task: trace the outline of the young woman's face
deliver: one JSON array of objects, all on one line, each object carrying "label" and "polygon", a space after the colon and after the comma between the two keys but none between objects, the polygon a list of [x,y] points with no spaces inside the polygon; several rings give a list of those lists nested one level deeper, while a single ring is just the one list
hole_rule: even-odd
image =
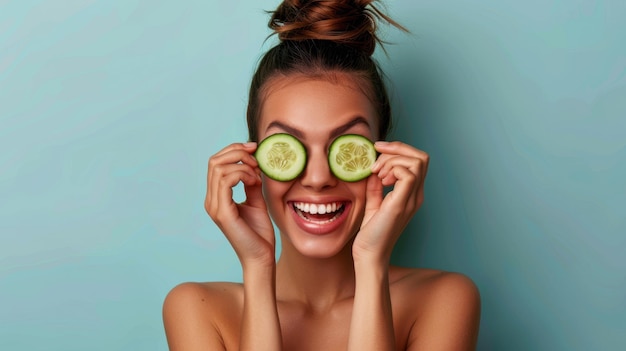
[{"label": "young woman's face", "polygon": [[259,121],[259,136],[261,140],[275,133],[288,133],[298,138],[306,148],[308,160],[305,170],[298,178],[289,182],[280,182],[264,177],[263,189],[270,214],[281,232],[283,240],[283,251],[292,247],[302,254],[313,257],[330,257],[340,252],[358,231],[363,217],[365,202],[366,180],[352,183],[340,181],[330,171],[327,157],[329,146],[336,137],[345,134],[360,134],[372,140],[376,139],[377,121],[375,109],[369,99],[363,94],[354,81],[346,77],[334,83],[326,80],[286,77],[272,82],[262,106]]}]

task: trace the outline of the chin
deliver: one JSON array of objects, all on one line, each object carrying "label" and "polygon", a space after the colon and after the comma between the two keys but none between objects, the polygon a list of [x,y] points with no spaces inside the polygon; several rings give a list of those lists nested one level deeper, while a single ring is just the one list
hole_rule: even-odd
[{"label": "chin", "polygon": [[293,228],[289,233],[283,236],[283,249],[285,249],[285,240],[287,240],[289,245],[297,252],[301,255],[309,258],[320,259],[327,259],[343,254],[351,255],[351,249],[356,230],[350,230],[346,228],[343,230],[339,230],[321,235],[319,234],[313,234],[303,231],[299,228]]}]

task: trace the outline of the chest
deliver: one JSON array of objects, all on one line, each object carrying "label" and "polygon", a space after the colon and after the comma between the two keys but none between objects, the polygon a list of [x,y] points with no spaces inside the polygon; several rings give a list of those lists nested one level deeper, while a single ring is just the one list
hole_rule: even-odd
[{"label": "chest", "polygon": [[[277,307],[279,316],[282,338],[285,351],[294,350],[302,351],[337,350],[346,350],[348,342],[352,314],[353,300],[343,302],[321,312],[312,310],[301,305],[279,302]],[[393,317],[394,330],[398,349],[405,349],[410,331],[415,319],[411,309],[405,302],[392,299]],[[240,313],[230,313],[224,316],[222,335],[227,350],[234,350],[238,349],[243,310],[243,300],[236,310]]]},{"label": "chest", "polygon": [[352,303],[344,303],[322,312],[314,311],[298,306],[286,304],[279,304],[278,308],[282,334],[285,350],[297,350],[301,351],[314,350],[345,350],[347,347],[352,309]]},{"label": "chest", "polygon": [[[304,309],[281,305],[278,307],[284,350],[313,351],[326,350],[330,351],[347,349],[352,313],[352,300],[323,313],[317,313]],[[398,349],[405,349],[408,338],[411,315],[399,308],[393,308],[393,314],[394,332]]]}]

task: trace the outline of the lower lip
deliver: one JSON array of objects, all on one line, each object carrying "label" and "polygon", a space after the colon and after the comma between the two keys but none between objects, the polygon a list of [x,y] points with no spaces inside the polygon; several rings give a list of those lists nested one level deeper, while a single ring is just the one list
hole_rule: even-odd
[{"label": "lower lip", "polygon": [[323,235],[328,234],[338,229],[343,223],[346,219],[349,210],[351,205],[350,203],[346,203],[342,212],[340,215],[330,222],[324,223],[311,222],[303,218],[297,213],[292,204],[289,204],[295,223],[304,231],[310,234],[317,235]]}]

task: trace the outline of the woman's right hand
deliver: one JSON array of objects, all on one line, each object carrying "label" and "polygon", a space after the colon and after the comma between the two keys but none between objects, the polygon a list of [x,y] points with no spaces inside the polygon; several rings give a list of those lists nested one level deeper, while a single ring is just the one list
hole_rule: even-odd
[{"label": "woman's right hand", "polygon": [[[207,182],[207,192],[205,200],[205,208],[208,214],[223,232],[233,247],[244,268],[250,265],[261,265],[268,266],[275,265],[275,234],[262,193],[261,173],[256,160],[252,155],[257,147],[256,143],[236,143],[228,146],[212,156],[209,160]],[[232,188],[240,182],[243,182],[246,198],[243,203],[234,203]]]}]

